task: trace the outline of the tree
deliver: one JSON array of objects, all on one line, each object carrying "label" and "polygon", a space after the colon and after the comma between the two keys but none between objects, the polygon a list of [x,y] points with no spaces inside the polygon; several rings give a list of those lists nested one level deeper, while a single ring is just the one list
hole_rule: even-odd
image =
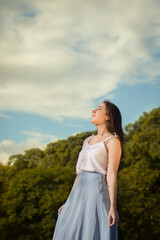
[{"label": "tree", "polygon": [[131,239],[134,240],[148,239],[157,240],[160,233],[159,227],[160,225],[160,204],[159,206],[160,198],[160,148],[159,150],[160,142],[160,108],[152,110],[150,113],[145,113],[133,124],[129,124],[125,129],[127,133],[125,148],[125,152],[126,156],[124,160],[124,165],[119,174],[118,183],[119,189],[119,193],[120,219],[119,225],[121,238],[125,240]]}]

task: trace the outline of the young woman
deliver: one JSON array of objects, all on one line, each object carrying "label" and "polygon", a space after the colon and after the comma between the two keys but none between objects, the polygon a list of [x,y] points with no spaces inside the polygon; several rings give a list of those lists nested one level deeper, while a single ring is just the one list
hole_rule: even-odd
[{"label": "young woman", "polygon": [[122,128],[122,121],[121,114],[117,106],[105,99],[97,108],[92,110],[91,122],[97,126],[97,135],[93,134],[85,139],[83,145],[82,149],[79,154],[76,166],[76,171],[77,175],[67,201],[58,210],[58,216],[53,236],[53,240],[118,240],[118,224],[119,216],[116,208],[117,206],[117,174],[123,150],[123,140],[124,136]]}]

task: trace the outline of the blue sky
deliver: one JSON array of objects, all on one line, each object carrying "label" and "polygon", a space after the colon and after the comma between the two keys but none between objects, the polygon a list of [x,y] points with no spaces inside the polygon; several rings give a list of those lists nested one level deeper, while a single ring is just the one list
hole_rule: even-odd
[{"label": "blue sky", "polygon": [[33,147],[44,149],[47,143],[61,139],[65,139],[69,136],[80,132],[96,130],[96,127],[91,122],[91,110],[97,106],[106,98],[118,106],[122,114],[123,127],[129,123],[136,121],[143,112],[148,112],[160,105],[159,93],[160,89],[160,19],[159,15],[160,5],[158,1],[151,1],[135,0],[133,4],[125,0],[120,2],[115,0],[111,1],[76,1],[71,0],[65,1],[32,1],[18,0],[14,4],[9,0],[1,3],[1,16],[0,20],[1,28],[1,37],[0,48],[1,52],[0,69],[0,162],[6,163],[9,155],[21,153]]},{"label": "blue sky", "polygon": [[[4,112],[6,116],[10,116],[10,118],[0,118],[1,132],[0,141],[7,139],[13,139],[16,144],[22,141],[26,141],[27,136],[29,132],[34,132],[41,133],[45,136],[44,140],[45,142],[48,134],[48,141],[52,137],[61,138],[65,139],[69,136],[77,132],[89,131],[96,130],[96,126],[91,123],[91,118],[83,120],[79,119],[65,117],[62,122],[55,121],[48,118],[37,115],[20,112],[15,112],[7,111],[9,112]],[[143,114],[144,111],[147,112],[151,111],[152,109],[160,106],[160,99],[159,95],[160,91],[160,84],[135,84],[137,85],[131,86],[120,85],[116,90],[112,90],[110,94],[113,94],[112,98],[106,98],[118,106],[121,112],[123,121],[123,129],[128,123],[132,123],[137,120],[138,120],[139,116]],[[99,105],[105,96],[100,98],[95,100],[95,107]]]}]

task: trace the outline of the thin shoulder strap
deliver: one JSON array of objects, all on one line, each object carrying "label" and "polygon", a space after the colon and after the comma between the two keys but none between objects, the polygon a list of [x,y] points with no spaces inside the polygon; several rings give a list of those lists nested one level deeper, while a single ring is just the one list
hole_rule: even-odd
[{"label": "thin shoulder strap", "polygon": [[87,142],[89,142],[89,141],[92,137],[93,136],[95,135],[93,133],[90,137],[89,135]]},{"label": "thin shoulder strap", "polygon": [[109,137],[102,142],[104,142],[108,140],[113,137],[119,137],[114,131],[114,135]]}]

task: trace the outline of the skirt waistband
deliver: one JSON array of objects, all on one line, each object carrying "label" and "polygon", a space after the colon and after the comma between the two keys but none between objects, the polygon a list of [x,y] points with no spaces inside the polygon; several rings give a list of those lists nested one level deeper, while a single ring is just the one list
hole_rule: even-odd
[{"label": "skirt waistband", "polygon": [[79,174],[79,177],[92,178],[96,178],[97,180],[97,178],[102,180],[106,180],[106,175],[98,172],[95,172],[83,170],[83,172],[82,170]]},{"label": "skirt waistband", "polygon": [[106,176],[106,175],[98,172],[94,172],[85,170],[82,171],[78,174],[96,174]]}]

